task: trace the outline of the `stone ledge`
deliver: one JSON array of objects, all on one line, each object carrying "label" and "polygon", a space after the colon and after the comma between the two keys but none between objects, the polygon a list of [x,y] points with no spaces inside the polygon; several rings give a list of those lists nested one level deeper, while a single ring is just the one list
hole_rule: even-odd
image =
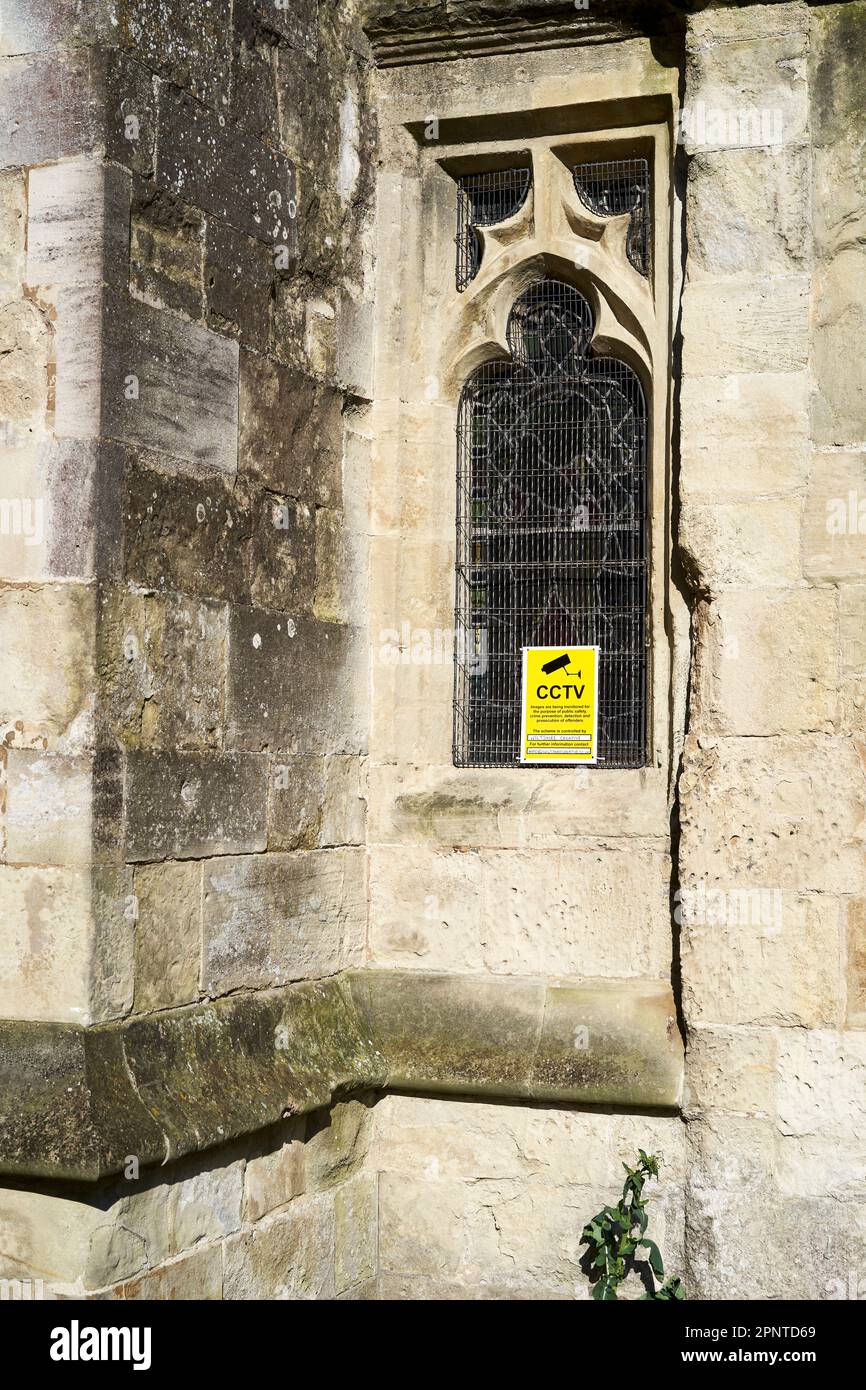
[{"label": "stone ledge", "polygon": [[576,10],[574,0],[453,0],[435,0],[414,4],[409,0],[380,0],[372,5],[364,29],[370,41],[376,63],[381,67],[551,47],[564,47],[622,40],[643,35],[674,35],[682,25],[682,10],[700,6],[700,0],[693,6],[686,0],[605,0],[599,12],[596,0],[585,10]]},{"label": "stone ledge", "polygon": [[325,1107],[337,1096],[366,1088],[511,1098],[515,1100],[670,1109],[679,1105],[683,1054],[670,987],[662,982],[549,982],[538,979],[365,970],[251,995],[238,995],[161,1014],[93,1027],[0,1019],[0,1174],[92,1182],[122,1171],[126,1157],[135,1155],[142,1166],[160,1165],[265,1127],[285,1116]]}]

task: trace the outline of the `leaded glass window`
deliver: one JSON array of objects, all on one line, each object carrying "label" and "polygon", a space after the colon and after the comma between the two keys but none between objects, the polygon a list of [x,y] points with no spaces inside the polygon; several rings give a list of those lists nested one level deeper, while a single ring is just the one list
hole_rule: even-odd
[{"label": "leaded glass window", "polygon": [[599,765],[637,768],[645,763],[647,730],[647,409],[643,390],[635,372],[624,361],[592,352],[594,320],[590,304],[576,289],[554,277],[534,282],[513,304],[506,333],[511,358],[486,362],[465,383],[458,410],[457,627],[454,758],[458,766],[518,766],[520,727],[520,676],[522,647],[599,645]]}]

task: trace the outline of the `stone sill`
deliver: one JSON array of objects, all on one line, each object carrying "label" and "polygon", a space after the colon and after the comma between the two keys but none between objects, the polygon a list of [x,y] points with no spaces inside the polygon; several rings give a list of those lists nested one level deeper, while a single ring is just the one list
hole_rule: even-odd
[{"label": "stone sill", "polygon": [[671,989],[663,982],[550,982],[530,978],[452,975],[392,970],[363,970],[255,994],[237,995],[165,1013],[87,1028],[59,1023],[0,1020],[0,1172],[10,1176],[94,1181],[119,1173],[132,1154],[142,1166],[160,1165],[272,1125],[287,1115],[315,1110],[352,1091],[382,1089],[642,1109],[676,1109],[680,1101],[683,1055]]}]

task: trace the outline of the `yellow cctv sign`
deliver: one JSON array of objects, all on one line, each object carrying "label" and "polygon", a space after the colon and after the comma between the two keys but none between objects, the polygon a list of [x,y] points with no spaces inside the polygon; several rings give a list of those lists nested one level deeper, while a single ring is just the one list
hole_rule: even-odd
[{"label": "yellow cctv sign", "polygon": [[521,763],[595,764],[597,760],[598,674],[599,646],[523,648],[522,681]]}]

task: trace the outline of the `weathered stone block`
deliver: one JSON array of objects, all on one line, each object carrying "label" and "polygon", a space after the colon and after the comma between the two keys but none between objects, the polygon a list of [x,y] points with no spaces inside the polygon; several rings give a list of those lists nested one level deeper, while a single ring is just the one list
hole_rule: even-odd
[{"label": "weathered stone block", "polygon": [[306,1117],[294,1117],[280,1127],[281,1142],[274,1149],[250,1156],[245,1165],[244,1182],[243,1218],[245,1222],[257,1222],[263,1217],[285,1206],[304,1191],[304,1135],[306,1128]]},{"label": "weathered stone block", "polygon": [[286,157],[240,131],[228,129],[223,117],[202,107],[184,92],[166,85],[161,92],[157,154],[157,180],[233,229],[272,247],[284,246],[294,255],[296,241],[295,169]]},{"label": "weathered stone block", "polygon": [[222,1274],[222,1252],[219,1245],[207,1245],[187,1255],[120,1285],[117,1290],[118,1297],[128,1301],[188,1301],[215,1301],[224,1298]]},{"label": "weathered stone block", "polygon": [[727,589],[752,589],[796,585],[800,580],[801,500],[794,496],[763,501],[748,500],[711,506],[692,502],[684,504],[680,518],[679,541],[700,579],[701,585],[714,594]]},{"label": "weathered stone block", "polygon": [[366,843],[367,781],[367,766],[365,758],[354,756],[331,755],[324,759],[324,794],[318,840],[319,846],[358,845]]},{"label": "weathered stone block", "polygon": [[810,157],[807,147],[795,146],[782,149],[740,149],[696,156],[689,164],[688,205],[688,271],[690,280],[712,275],[791,274],[807,266],[811,248]]},{"label": "weathered stone block", "polygon": [[98,1223],[93,1231],[83,1272],[83,1285],[88,1290],[102,1288],[143,1274],[169,1257],[171,1253],[171,1228],[175,1194],[173,1183],[136,1187],[136,1183],[125,1179],[104,1191],[102,1209],[95,1212]]},{"label": "weathered stone block", "polygon": [[842,668],[845,673],[866,674],[866,585],[856,584],[844,584],[839,587],[841,650]]},{"label": "weathered stone block", "polygon": [[[229,110],[232,124],[243,128],[269,146],[279,146],[279,114],[276,81],[276,53],[272,38],[259,31],[247,0],[235,0],[233,15],[234,26],[231,95]],[[275,3],[268,8],[277,11]]]},{"label": "weathered stone block", "polygon": [[[89,439],[99,436],[102,422],[103,318],[104,293],[99,286],[69,286],[56,290],[54,434],[61,438]],[[122,389],[135,390],[134,377]]]},{"label": "weathered stone block", "polygon": [[190,0],[180,8],[159,6],[155,9],[149,0],[118,0],[115,8],[116,38],[126,48],[133,50],[142,64],[163,74],[173,82],[193,93],[199,100],[217,106],[228,94],[231,47],[231,0]]},{"label": "weathered stone block", "polygon": [[157,122],[157,93],[159,85],[148,68],[134,61],[118,50],[102,51],[97,56],[102,65],[100,91],[106,158],[147,178],[153,177]]},{"label": "weathered stone block", "polygon": [[259,493],[253,500],[253,533],[250,546],[251,596],[255,605],[297,615],[311,613],[316,585],[316,538],[318,530],[318,514],[305,502],[272,493]]},{"label": "weathered stone block", "polygon": [[127,856],[129,861],[158,861],[168,858],[198,858],[213,854],[254,854],[266,848],[266,768],[264,759],[232,753],[131,752],[128,756],[127,799]]},{"label": "weathered stone block", "polygon": [[172,1249],[174,1253],[180,1253],[201,1241],[220,1239],[237,1231],[241,1225],[241,1214],[244,1174],[244,1163],[241,1158],[221,1165],[201,1167],[197,1163],[190,1177],[180,1174],[172,1189],[173,1208],[172,1233]]},{"label": "weathered stone block", "polygon": [[153,306],[175,309],[198,321],[204,317],[203,251],[204,219],[198,210],[154,190],[145,184],[137,188],[131,223],[129,254],[130,292]]},{"label": "weathered stone block", "polygon": [[[528,1186],[515,1190],[513,1185],[480,1177],[474,1184],[382,1173],[379,1182],[379,1255],[381,1268],[390,1274],[422,1276],[426,1280],[447,1280],[463,1286],[476,1285],[482,1278],[500,1287],[504,1298],[520,1284],[536,1281],[547,1290],[553,1286],[572,1295],[587,1282],[580,1265],[586,1249],[580,1245],[582,1221],[574,1209],[575,1197],[556,1188]],[[588,1220],[607,1198],[589,1187],[580,1192],[580,1209]]]},{"label": "weathered stone block", "polygon": [[363,1174],[341,1185],[334,1195],[335,1221],[335,1289],[338,1294],[359,1286],[376,1275],[378,1250],[378,1178],[376,1174]]},{"label": "weathered stone block", "polygon": [[213,862],[205,868],[202,985],[212,995],[238,988],[263,987],[335,973],[346,961],[346,956],[354,957],[365,932],[365,880],[362,850],[340,850],[234,858]]},{"label": "weathered stone block", "polygon": [[811,475],[803,513],[803,571],[808,578],[822,580],[857,579],[866,575],[866,453],[813,452]]},{"label": "weathered stone block", "polygon": [[277,756],[272,759],[269,799],[269,849],[320,848],[343,845],[359,845],[365,843],[367,799],[367,772],[365,760],[359,757],[305,755]]},{"label": "weathered stone block", "polygon": [[[276,56],[276,78],[279,106],[281,145],[303,169],[333,169],[335,161],[338,140],[335,122],[317,119],[317,111],[322,100],[321,84],[315,80],[316,68],[307,54],[296,48],[278,48]],[[301,181],[301,202],[302,230],[306,233],[308,213],[306,205],[307,179]],[[269,0],[257,0],[263,6]]]},{"label": "weathered stone block", "polygon": [[26,250],[26,237],[27,217],[25,176],[17,171],[12,171],[0,176],[0,286],[15,291],[23,278]]},{"label": "weathered stone block", "polygon": [[367,647],[361,630],[302,618],[279,616],[259,609],[232,609],[229,631],[229,673],[227,707],[228,737],[233,747],[270,751],[350,753],[364,751],[366,732],[363,705],[364,677]]},{"label": "weathered stone block", "polygon": [[807,59],[809,28],[808,8],[801,3],[750,6],[746,16],[726,10],[690,14],[687,34],[686,111],[683,124],[687,151],[758,145],[779,145],[802,140],[808,123]]},{"label": "weathered stone block", "polygon": [[270,336],[270,310],[275,269],[274,253],[260,242],[231,230],[210,219],[207,227],[205,273],[208,323],[210,327],[236,338],[258,351],[266,351]]},{"label": "weathered stone block", "polygon": [[125,171],[83,158],[31,170],[28,178],[27,277],[28,285],[98,285],[102,280],[119,288],[126,280],[128,253],[128,224],[131,193],[130,178]]},{"label": "weathered stone block", "polygon": [[285,1213],[263,1219],[250,1231],[230,1238],[225,1244],[225,1297],[231,1299],[303,1299],[332,1297],[334,1290],[334,1218],[333,1199],[328,1193],[297,1197]]},{"label": "weathered stone block", "polygon": [[315,511],[315,588],[314,611],[316,617],[324,621],[363,623],[367,610],[367,537],[350,531],[345,514],[324,506]]},{"label": "weathered stone block", "polygon": [[[101,381],[90,384],[90,389],[100,397],[103,432],[122,441],[163,452],[211,471],[233,474],[237,466],[237,345],[201,327],[134,300],[115,305],[109,297],[101,319],[106,334]],[[73,334],[77,315],[61,314],[58,319],[58,414],[66,404],[65,395],[82,384]]]},{"label": "weathered stone block", "polygon": [[777,1035],[769,1030],[697,1027],[691,1030],[688,1043],[684,1108],[687,1114],[709,1110],[731,1111],[757,1116],[774,1116],[778,1050]]},{"label": "weathered stone block", "polygon": [[228,610],[222,605],[172,593],[164,597],[112,587],[102,595],[98,636],[98,662],[101,696],[100,714],[116,739],[126,746],[175,749],[217,746],[220,741],[223,715],[223,670]]},{"label": "weathered stone block", "polygon": [[[485,929],[483,951],[485,968],[504,973],[538,973],[575,977],[666,978],[670,967],[670,867],[668,855],[645,850],[608,847],[604,850],[518,853],[511,851],[481,853],[481,898],[484,923],[496,923],[495,930]],[[634,903],[640,903],[640,930],[631,932],[625,925],[633,920]]]},{"label": "weathered stone block", "polygon": [[0,1017],[87,1023],[90,1019],[90,970],[92,931],[90,873],[85,869],[29,867],[17,868],[2,864],[0,874],[0,942],[4,963],[0,987]]},{"label": "weathered stone block", "polygon": [[275,850],[312,849],[318,846],[324,801],[325,759],[318,755],[276,755],[270,761],[268,819],[268,849]]},{"label": "weathered stone block", "polygon": [[132,583],[161,592],[173,589],[189,594],[241,602],[250,601],[247,562],[251,523],[244,497],[217,477],[201,480],[182,477],[169,477],[129,460],[125,476],[123,510],[125,525],[125,578]]},{"label": "weathered stone block", "polygon": [[809,385],[805,374],[763,372],[743,375],[686,377],[682,390],[682,466],[680,478],[681,496],[687,500],[699,497],[716,502],[726,500],[731,493],[749,496],[796,492],[805,485],[809,469]]},{"label": "weathered stone block", "polygon": [[517,778],[507,769],[455,769],[445,757],[438,763],[415,767],[378,765],[374,758],[370,764],[370,841],[475,848],[569,848],[577,837],[586,836],[594,843],[599,836],[644,836],[654,839],[667,832],[668,816],[664,793],[658,783],[628,770],[611,770],[587,779],[585,769],[563,770],[553,777],[547,769],[536,773],[528,768]]},{"label": "weathered stone block", "polygon": [[808,276],[790,275],[733,280],[729,278],[688,284],[683,300],[684,373],[695,376],[771,371],[799,372],[806,366],[809,353],[808,323],[810,282]]},{"label": "weathered stone block", "polygon": [[336,507],[341,505],[342,395],[337,391],[269,359],[242,352],[240,370],[239,468],[278,493]]},{"label": "weathered stone block", "polygon": [[120,563],[121,460],[116,447],[93,440],[56,440],[42,435],[29,446],[0,451],[6,496],[0,503],[0,573],[17,580],[56,578],[85,579],[115,573]]},{"label": "weathered stone block", "polygon": [[866,1027],[866,899],[856,898],[848,901],[846,906],[847,922],[847,948],[846,959],[847,981],[847,1022],[849,1027]]},{"label": "weathered stone block", "polygon": [[709,886],[856,893],[866,890],[863,848],[864,800],[863,768],[857,750],[848,739],[815,735],[758,739],[687,739],[680,783],[682,836],[680,862],[684,888],[702,881]]},{"label": "weathered stone block", "polygon": [[7,438],[11,443],[43,427],[48,401],[49,373],[49,329],[46,317],[32,301],[14,300],[0,307],[0,410],[6,423]]},{"label": "weathered stone block", "polygon": [[40,747],[54,744],[64,735],[66,748],[72,752],[85,733],[77,721],[88,712],[94,660],[94,615],[93,594],[85,585],[34,586],[0,590],[0,648],[4,655],[0,668],[0,725],[8,742]]},{"label": "weathered stone block", "polygon": [[479,855],[390,845],[387,849],[373,848],[370,857],[370,946],[373,960],[379,965],[481,971],[484,967],[484,950],[489,933],[485,931],[481,893],[482,861]]},{"label": "weathered stone block", "polygon": [[814,1135],[843,1144],[856,1140],[866,1150],[866,1034],[860,1031],[837,1032],[792,1030],[780,1036],[778,1058],[778,1110],[780,1131],[787,1135]]},{"label": "weathered stone block", "polygon": [[0,1253],[0,1279],[44,1279],[46,1297],[53,1298],[75,1286],[85,1265],[94,1228],[104,1221],[103,1213],[96,1207],[81,1201],[67,1190],[42,1190],[3,1186],[0,1190],[0,1228],[3,1232],[3,1247]]},{"label": "weathered stone block", "polygon": [[9,862],[24,864],[65,865],[86,865],[91,859],[91,760],[85,756],[72,757],[12,747],[7,754],[6,856]]},{"label": "weathered stone block", "polygon": [[[834,446],[859,445],[866,442],[866,410],[863,405],[866,388],[866,373],[857,347],[866,331],[866,256],[860,246],[848,245],[838,251],[829,262],[816,268],[813,284],[813,368],[818,388],[813,401],[813,437],[818,444]],[[828,198],[835,195],[828,190]]]},{"label": "weathered stone block", "polygon": [[840,986],[841,936],[838,901],[821,895],[809,898],[769,891],[731,891],[706,894],[706,909],[698,914],[703,920],[685,925],[682,940],[682,967],[686,1017],[697,1025],[751,1025],[807,1027],[833,1026],[841,1007]]},{"label": "weathered stone block", "polygon": [[[376,963],[417,968],[594,977],[665,976],[670,964],[669,864],[664,855],[640,850],[502,852],[451,852],[390,846],[370,850],[370,944]],[[644,916],[639,934],[622,930],[640,900]]]},{"label": "weathered stone block", "polygon": [[0,42],[0,54],[12,56],[37,53],[63,45],[103,39],[107,35],[108,23],[102,4],[82,4],[80,0],[62,0],[50,6],[43,5],[40,0],[16,0],[4,9],[3,33]]},{"label": "weathered stone block", "polygon": [[702,680],[695,726],[706,732],[749,735],[819,732],[832,732],[838,716],[837,674],[838,624],[836,591],[832,590],[797,590],[783,593],[728,593],[707,608],[701,669]]},{"label": "weathered stone block", "polygon": [[[776,1186],[769,1183],[753,1190],[751,1201],[744,1203],[742,1191],[706,1189],[689,1193],[689,1298],[704,1300],[723,1299],[743,1290],[744,1269],[748,1269],[748,1298],[754,1300],[840,1299],[859,1296],[849,1291],[852,1281],[857,1289],[857,1275],[851,1280],[849,1273],[863,1269],[866,1240],[860,1202],[841,1202],[836,1195],[822,1199],[785,1197]],[[822,1231],[821,1243],[815,1243],[815,1230]]]},{"label": "weathered stone block", "polygon": [[327,1190],[361,1174],[367,1158],[373,1125],[373,1109],[367,1097],[336,1103],[328,1110],[308,1117],[305,1151],[306,1184],[309,1191]]},{"label": "weathered stone block", "polygon": [[318,24],[318,0],[284,0],[278,5],[272,0],[247,0],[251,20],[264,29],[280,36],[292,47],[304,50],[310,56],[315,56],[317,46]]},{"label": "weathered stone block", "polygon": [[202,901],[202,868],[198,862],[138,865],[135,871],[134,888],[137,917],[135,935],[135,1012],[142,1013],[182,1006],[199,998]]},{"label": "weathered stone block", "polygon": [[95,77],[96,60],[90,49],[73,49],[59,54],[48,51],[32,56],[11,58],[3,64],[4,103],[8,116],[0,127],[0,168],[25,167],[82,155],[97,147],[100,135],[100,104]]},{"label": "weathered stone block", "polygon": [[463,1100],[458,1107],[449,1099],[387,1093],[377,1101],[373,1114],[373,1132],[368,1165],[376,1171],[406,1174],[422,1162],[426,1172],[439,1177],[473,1183],[481,1176],[499,1181],[528,1181],[548,1185],[618,1186],[624,1161],[633,1159],[639,1146],[663,1157],[663,1177],[669,1173],[677,1182],[684,1166],[684,1130],[680,1119],[669,1116],[603,1114],[565,1107],[503,1105],[479,1100]]},{"label": "weathered stone block", "polygon": [[[93,941],[90,982],[90,1005],[88,1022],[99,1023],[122,1018],[130,1012],[133,1003],[134,963],[135,902],[132,871],[129,867],[100,864],[91,868]],[[94,783],[94,799],[97,809],[96,849],[94,855],[97,859],[99,833],[98,826],[99,776]],[[116,857],[120,831],[118,826],[112,840],[111,853]]]},{"label": "weathered stone block", "polygon": [[810,134],[815,145],[813,198],[816,269],[813,284],[813,371],[816,387],[813,403],[813,431],[816,444],[843,446],[866,442],[866,413],[863,406],[866,376],[860,344],[863,340],[866,269],[863,240],[866,229],[866,187],[863,176],[863,76],[866,47],[863,7],[860,3],[828,6],[812,12],[810,63],[811,105]]}]

